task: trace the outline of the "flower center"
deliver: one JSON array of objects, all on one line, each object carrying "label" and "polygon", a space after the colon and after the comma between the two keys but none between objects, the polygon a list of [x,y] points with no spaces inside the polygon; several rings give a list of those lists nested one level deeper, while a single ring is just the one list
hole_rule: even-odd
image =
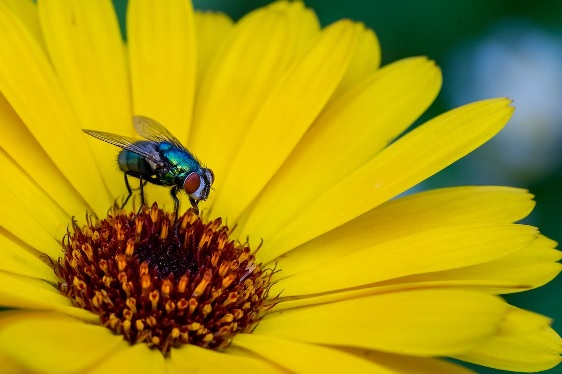
[{"label": "flower center", "polygon": [[55,272],[60,279],[59,288],[76,305],[99,315],[101,323],[133,344],[142,342],[159,349],[165,356],[174,347],[184,344],[193,344],[212,349],[219,349],[228,345],[232,336],[237,333],[251,331],[267,308],[272,306],[273,301],[267,299],[272,271],[262,269],[248,245],[229,239],[230,230],[219,219],[206,223],[189,210],[173,224],[173,216],[160,210],[156,204],[135,217],[133,213],[126,215],[119,211],[96,223],[91,222],[81,228],[73,221],[73,230],[68,232],[63,240],[64,254],[55,265]]}]

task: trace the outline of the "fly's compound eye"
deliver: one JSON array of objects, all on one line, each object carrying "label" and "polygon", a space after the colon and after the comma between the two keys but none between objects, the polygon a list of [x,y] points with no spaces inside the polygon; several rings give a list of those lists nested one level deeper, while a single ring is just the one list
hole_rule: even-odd
[{"label": "fly's compound eye", "polygon": [[198,191],[199,188],[201,183],[201,178],[197,173],[193,172],[188,175],[185,180],[183,186],[186,193],[190,195],[193,194]]}]

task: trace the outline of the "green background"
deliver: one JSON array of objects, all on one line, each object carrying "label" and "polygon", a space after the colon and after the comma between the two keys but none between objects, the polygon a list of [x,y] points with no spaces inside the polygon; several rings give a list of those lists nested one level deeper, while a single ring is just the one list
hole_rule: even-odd
[{"label": "green background", "polygon": [[[450,52],[457,46],[469,40],[481,38],[500,20],[508,18],[519,18],[528,20],[550,32],[562,33],[562,1],[483,0],[467,0],[445,1],[430,0],[422,1],[410,0],[406,1],[308,0],[305,4],[316,11],[323,25],[342,18],[348,18],[362,22],[375,31],[381,44],[383,65],[401,58],[418,55],[426,55],[443,67]],[[536,195],[537,206],[531,217],[531,222],[539,227],[544,234],[562,243],[562,168],[558,167],[530,183],[518,182],[511,185],[527,188]],[[512,304],[544,314],[554,319],[554,328],[562,334],[562,303],[559,298],[562,287],[562,275],[549,284],[536,290],[505,297]],[[200,0],[194,2],[196,8],[224,11],[236,20],[251,10],[271,2],[256,0],[235,1],[229,0]],[[472,183],[463,178],[463,163],[459,162],[431,178],[424,186],[428,188],[458,185]],[[441,94],[422,119],[426,119],[451,109]],[[126,5],[123,0],[114,0],[123,22]],[[480,373],[498,373],[499,371],[477,367],[472,367]],[[562,365],[552,370],[547,373],[562,373]],[[444,83],[448,80],[446,68],[444,69]],[[562,150],[556,149],[558,156]]]}]

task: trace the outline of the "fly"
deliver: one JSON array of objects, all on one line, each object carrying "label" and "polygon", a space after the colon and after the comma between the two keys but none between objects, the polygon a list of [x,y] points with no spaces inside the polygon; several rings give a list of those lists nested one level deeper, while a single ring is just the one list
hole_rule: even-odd
[{"label": "fly", "polygon": [[124,177],[128,195],[120,208],[125,206],[132,194],[132,190],[129,184],[128,176],[140,179],[141,210],[145,204],[143,187],[146,182],[163,186],[171,186],[170,193],[175,205],[175,217],[178,217],[179,205],[178,192],[184,190],[187,194],[195,213],[199,215],[198,202],[207,199],[214,180],[214,174],[210,169],[203,167],[199,161],[162,125],[155,120],[142,116],[133,116],[133,123],[135,130],[144,140],[139,140],[111,133],[84,129],[83,131],[89,135],[106,142],[122,148],[118,155],[117,160],[120,170],[124,172]]}]

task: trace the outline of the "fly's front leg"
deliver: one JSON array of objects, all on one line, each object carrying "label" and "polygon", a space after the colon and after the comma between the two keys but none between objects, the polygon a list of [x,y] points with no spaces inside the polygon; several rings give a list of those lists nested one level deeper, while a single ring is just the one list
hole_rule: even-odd
[{"label": "fly's front leg", "polygon": [[199,215],[198,203],[199,202],[194,199],[190,197],[189,198],[190,202],[193,208],[196,215]]}]

